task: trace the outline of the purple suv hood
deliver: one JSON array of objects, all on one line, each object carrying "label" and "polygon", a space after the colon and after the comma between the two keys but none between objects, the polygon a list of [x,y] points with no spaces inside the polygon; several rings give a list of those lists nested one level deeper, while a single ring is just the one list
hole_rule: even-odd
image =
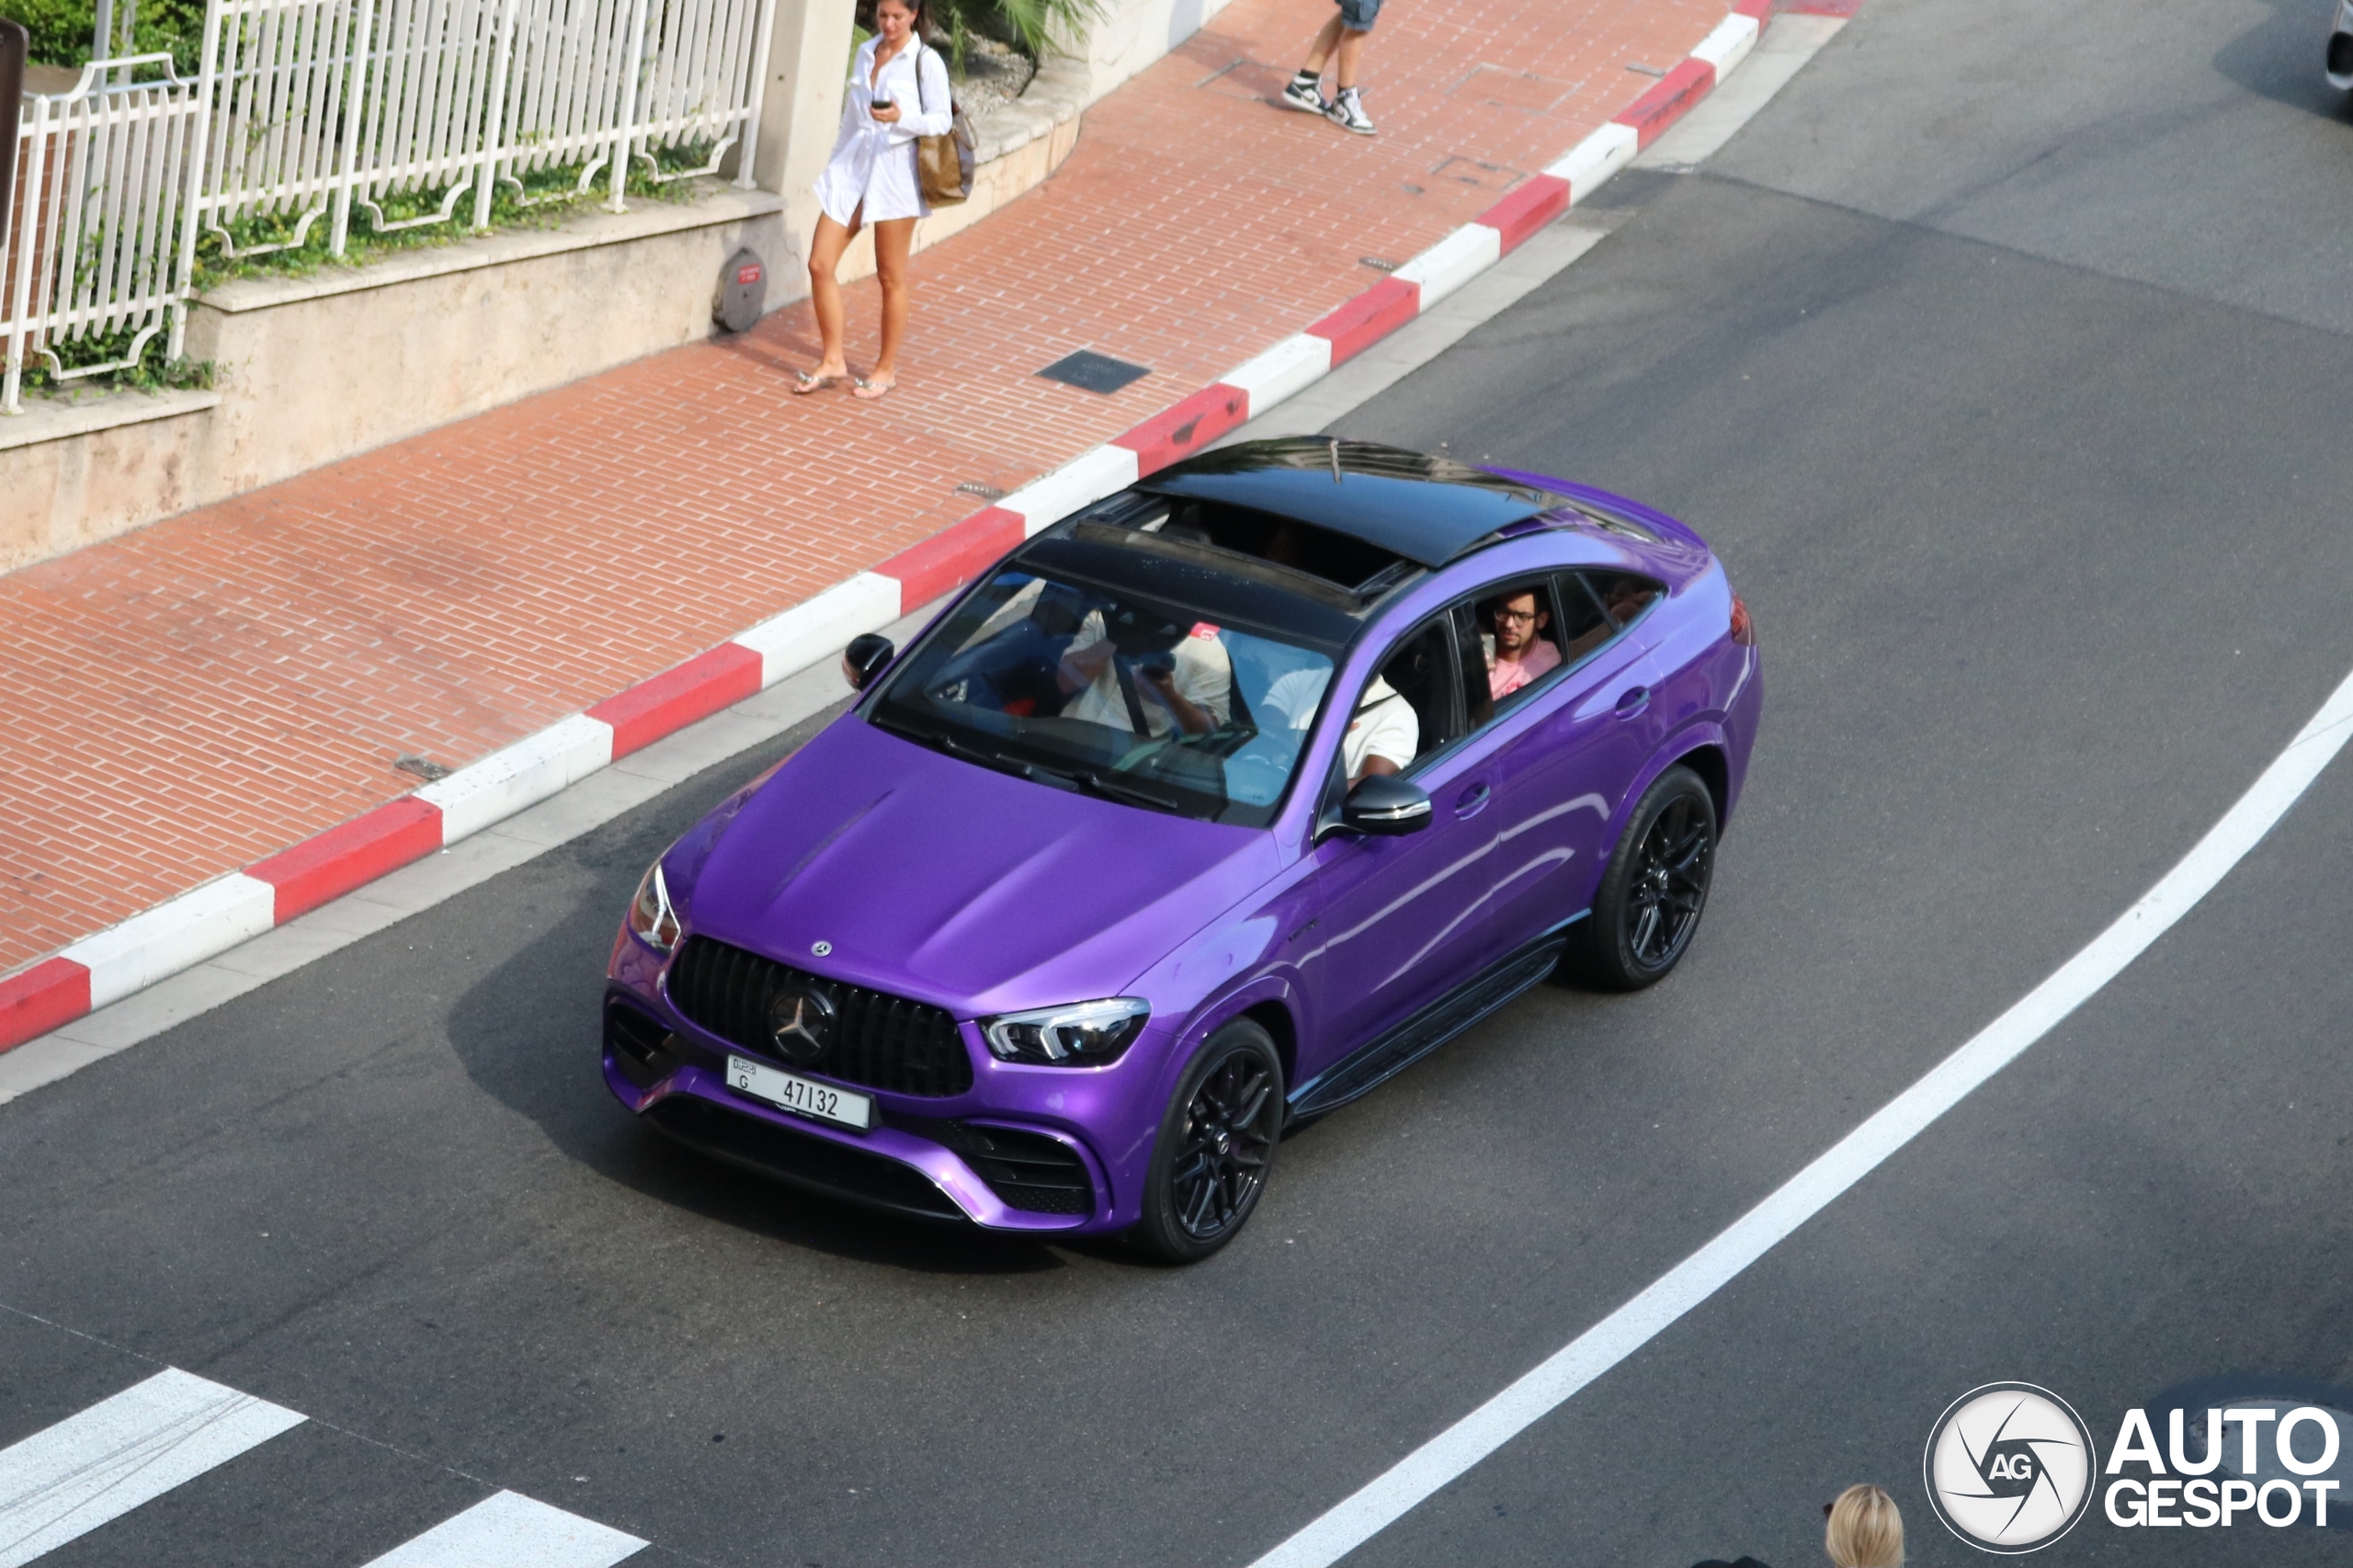
[{"label": "purple suv hood", "polygon": [[1040,785],[938,754],[846,715],[794,756],[727,825],[691,890],[681,890],[688,928],[821,973],[938,1003],[962,1017],[1119,994],[1156,960],[1273,875],[1279,862],[1270,833],[1184,819]]}]

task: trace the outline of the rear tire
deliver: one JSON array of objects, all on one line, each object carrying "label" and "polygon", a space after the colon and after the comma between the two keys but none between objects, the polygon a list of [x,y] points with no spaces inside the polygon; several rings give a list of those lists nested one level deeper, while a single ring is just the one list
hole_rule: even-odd
[{"label": "rear tire", "polygon": [[1669,767],[1646,790],[1616,845],[1587,917],[1572,926],[1562,968],[1564,976],[1598,989],[1629,992],[1654,984],[1672,971],[1690,945],[1705,906],[1711,882],[1718,827],[1714,801],[1705,783],[1688,767]]},{"label": "rear tire", "polygon": [[1144,1253],[1170,1264],[1191,1264],[1211,1256],[1240,1232],[1263,1192],[1283,1122],[1284,1089],[1280,1061],[1267,1030],[1245,1017],[1229,1022],[1215,1032],[1184,1074],[1164,1117],[1148,1170],[1142,1216],[1132,1237]]}]

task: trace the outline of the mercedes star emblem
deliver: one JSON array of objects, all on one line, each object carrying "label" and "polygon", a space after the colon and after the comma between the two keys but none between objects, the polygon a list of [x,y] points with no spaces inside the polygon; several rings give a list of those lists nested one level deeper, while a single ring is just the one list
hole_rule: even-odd
[{"label": "mercedes star emblem", "polygon": [[813,956],[821,958],[827,956],[832,950],[832,944],[828,941],[822,939],[813,943],[811,950]]},{"label": "mercedes star emblem", "polygon": [[814,986],[792,986],[778,994],[767,1011],[771,1037],[779,1051],[789,1061],[804,1065],[813,1062],[825,1051],[836,1010],[830,995]]}]

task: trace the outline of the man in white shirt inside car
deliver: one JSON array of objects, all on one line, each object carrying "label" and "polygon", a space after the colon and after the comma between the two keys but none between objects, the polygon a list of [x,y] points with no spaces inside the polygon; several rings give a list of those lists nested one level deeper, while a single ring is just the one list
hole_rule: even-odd
[{"label": "man in white shirt inside car", "polygon": [[[1409,701],[1378,675],[1368,686],[1352,716],[1342,744],[1343,766],[1350,790],[1369,776],[1399,774],[1412,762],[1418,750],[1418,716]],[[1303,731],[1310,727],[1331,674],[1328,666],[1293,671],[1275,680],[1267,690],[1265,706],[1281,715],[1291,730]]]}]

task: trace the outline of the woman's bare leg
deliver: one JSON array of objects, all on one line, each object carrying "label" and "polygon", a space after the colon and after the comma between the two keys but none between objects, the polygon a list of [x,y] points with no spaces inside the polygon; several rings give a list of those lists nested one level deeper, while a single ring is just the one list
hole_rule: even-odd
[{"label": "woman's bare leg", "polygon": [[906,272],[915,218],[883,220],[874,225],[877,271],[882,297],[881,349],[865,391],[876,395],[895,384],[895,359],[908,320],[910,303]]},{"label": "woman's bare leg", "polygon": [[820,217],[812,243],[809,262],[812,303],[821,335],[822,358],[813,373],[816,377],[842,376],[847,373],[844,352],[846,309],[835,275],[844,252],[858,232],[855,213],[852,224],[846,226],[828,216]]}]

